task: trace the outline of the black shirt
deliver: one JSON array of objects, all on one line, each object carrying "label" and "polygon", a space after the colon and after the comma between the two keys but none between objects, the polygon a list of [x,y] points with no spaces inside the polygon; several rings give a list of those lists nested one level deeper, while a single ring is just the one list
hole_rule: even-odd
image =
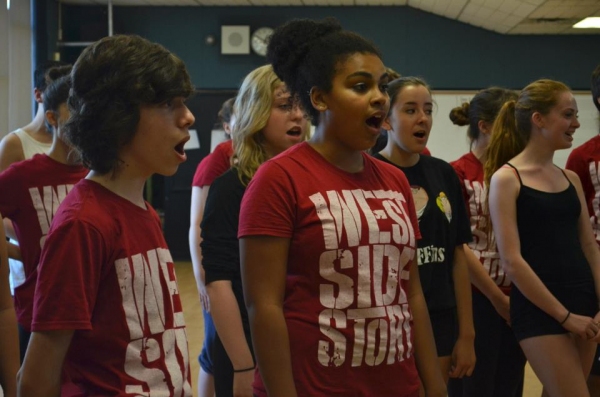
[{"label": "black shirt", "polygon": [[236,169],[232,168],[219,177],[212,183],[208,194],[201,226],[203,266],[205,271],[205,281],[207,285],[217,280],[229,280],[238,304],[245,332],[249,332],[249,325],[248,316],[243,297],[243,292],[241,279],[239,242],[237,236],[241,203],[246,187],[241,183]]},{"label": "black shirt", "polygon": [[[440,311],[456,307],[453,278],[453,261],[455,247],[471,241],[472,237],[469,221],[459,179],[451,165],[441,159],[421,155],[419,161],[413,167],[404,167],[396,166],[404,172],[411,186],[419,222],[419,227],[422,237],[418,242],[417,256],[419,267],[419,273],[424,294],[429,312]],[[395,165],[378,153],[373,157],[386,162]]]}]

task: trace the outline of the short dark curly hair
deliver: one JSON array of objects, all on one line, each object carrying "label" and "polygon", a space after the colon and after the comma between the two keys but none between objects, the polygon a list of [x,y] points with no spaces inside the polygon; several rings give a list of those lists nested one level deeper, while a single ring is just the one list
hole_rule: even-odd
[{"label": "short dark curly hair", "polygon": [[317,87],[326,92],[330,91],[337,66],[356,53],[373,54],[382,59],[381,52],[374,44],[356,33],[344,30],[335,18],[327,18],[321,21],[316,21],[308,19],[294,19],[277,28],[271,37],[268,47],[267,58],[272,65],[275,72],[281,80],[285,82],[292,95],[297,96],[305,110],[311,118],[313,125],[317,125],[319,113],[312,105],[310,95],[311,87]]},{"label": "short dark curly hair", "polygon": [[591,80],[591,88],[594,104],[598,110],[599,112],[600,110],[600,102],[599,104],[600,96],[600,64],[599,64],[592,73]]},{"label": "short dark curly hair", "polygon": [[159,104],[178,97],[188,98],[192,94],[194,89],[183,61],[162,46],[135,35],[116,35],[101,39],[84,49],[73,67],[71,78],[72,87],[68,102],[71,116],[65,127],[66,137],[78,151],[85,166],[101,174],[116,173],[122,164],[119,155],[121,149],[131,141],[135,134],[140,117],[140,106],[147,104]]}]

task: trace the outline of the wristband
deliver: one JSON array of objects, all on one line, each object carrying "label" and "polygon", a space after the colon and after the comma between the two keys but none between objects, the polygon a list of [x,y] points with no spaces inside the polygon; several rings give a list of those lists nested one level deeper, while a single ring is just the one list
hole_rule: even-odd
[{"label": "wristband", "polygon": [[239,370],[234,369],[233,371],[234,373],[238,373],[247,372],[255,369],[255,366],[251,366],[253,367],[250,367],[242,369],[237,369]]},{"label": "wristband", "polygon": [[566,316],[562,322],[560,322],[561,327],[568,319],[571,313],[569,310]]}]

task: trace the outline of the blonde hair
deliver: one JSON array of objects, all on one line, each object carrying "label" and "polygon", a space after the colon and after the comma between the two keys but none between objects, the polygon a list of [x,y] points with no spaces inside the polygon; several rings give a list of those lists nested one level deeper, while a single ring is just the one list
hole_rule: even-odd
[{"label": "blonde hair", "polygon": [[243,184],[247,185],[254,175],[261,164],[269,158],[263,146],[264,138],[262,131],[269,119],[271,112],[274,92],[282,83],[273,70],[271,65],[265,65],[254,70],[247,75],[240,88],[234,104],[234,113],[235,121],[232,131],[234,154],[232,158],[232,166],[237,169],[238,176]]}]

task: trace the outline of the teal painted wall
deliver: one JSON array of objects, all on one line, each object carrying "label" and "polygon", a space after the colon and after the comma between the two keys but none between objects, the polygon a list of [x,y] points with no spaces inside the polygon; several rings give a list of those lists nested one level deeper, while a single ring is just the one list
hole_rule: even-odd
[{"label": "teal painted wall", "polygon": [[[519,88],[536,79],[543,77],[561,80],[575,89],[589,89],[589,75],[599,61],[600,35],[534,36],[512,36],[499,34],[407,7],[114,7],[114,33],[135,33],[162,44],[182,58],[187,65],[195,85],[203,89],[236,88],[250,70],[264,63],[265,59],[255,55],[221,55],[219,41],[213,46],[205,45],[205,36],[212,35],[219,39],[221,25],[250,25],[252,31],[261,26],[276,26],[292,18],[322,18],[328,16],[336,16],[346,29],[353,30],[374,41],[382,49],[385,63],[405,75],[418,75],[424,77],[434,89],[477,89],[492,85]],[[106,7],[63,6],[64,40],[94,40],[106,34]],[[67,49],[63,55],[74,59],[80,49]]]}]

